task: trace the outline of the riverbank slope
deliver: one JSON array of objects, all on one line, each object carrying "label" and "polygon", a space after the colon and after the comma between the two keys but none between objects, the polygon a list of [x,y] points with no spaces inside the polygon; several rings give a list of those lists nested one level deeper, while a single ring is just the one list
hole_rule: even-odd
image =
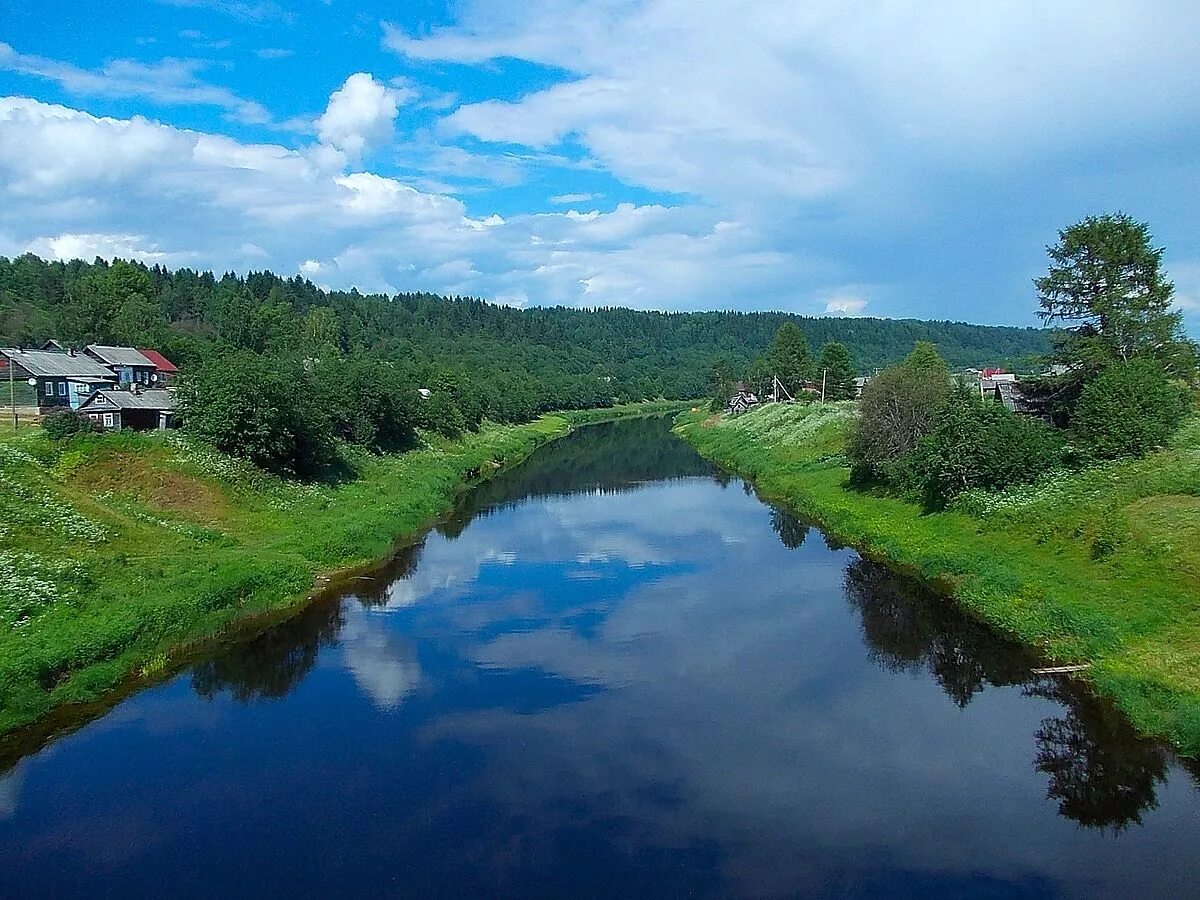
[{"label": "riverbank slope", "polygon": [[965,606],[1062,664],[1088,664],[1080,675],[1117,702],[1141,730],[1172,739],[1185,755],[1200,756],[1200,419],[1189,422],[1168,448],[1149,457],[1051,477],[1037,485],[963,498],[952,510],[928,514],[912,503],[848,489],[848,468],[843,453],[845,428],[854,416],[853,403],[766,406],[736,418],[693,413],[681,415],[675,430],[707,458],[754,481],[763,496],[782,502],[865,552],[914,569],[928,579],[947,585]]},{"label": "riverbank slope", "polygon": [[339,485],[287,482],[172,433],[93,435],[55,444],[34,427],[0,437],[0,734],[34,721],[60,705],[94,701],[133,674],[153,675],[191,644],[214,636],[240,619],[294,606],[311,594],[318,575],[368,563],[388,554],[399,540],[422,530],[450,509],[463,488],[527,457],[534,449],[582,424],[631,416],[679,412],[683,404],[646,404],[548,416],[523,426],[486,426],[453,441],[427,435],[422,448],[381,458],[345,450],[353,478]]}]

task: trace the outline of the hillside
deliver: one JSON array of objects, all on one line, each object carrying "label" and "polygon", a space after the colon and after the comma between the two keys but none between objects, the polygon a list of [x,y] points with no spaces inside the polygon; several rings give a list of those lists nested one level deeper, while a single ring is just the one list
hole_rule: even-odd
[{"label": "hillside", "polygon": [[1080,675],[1117,702],[1141,730],[1173,738],[1186,755],[1200,755],[1200,509],[1200,419],[1190,420],[1165,449],[1140,459],[1113,462],[1075,472],[1047,475],[1041,482],[997,493],[971,492],[946,511],[929,513],[913,503],[847,488],[849,470],[843,453],[845,425],[855,416],[855,404],[769,405],[736,418],[685,415],[676,430],[710,459],[753,479],[764,495],[782,501],[864,551],[915,569],[928,579],[950,587],[964,605],[1059,663],[1089,665]]},{"label": "hillside", "polygon": [[0,258],[0,345],[36,345],[51,337],[76,345],[94,342],[160,347],[179,364],[195,363],[221,345],[274,355],[319,356],[329,351],[372,353],[406,366],[414,380],[428,381],[446,367],[501,392],[534,392],[538,409],[560,408],[571,379],[602,378],[619,401],[659,396],[682,399],[706,394],[713,362],[722,357],[738,369],[766,348],[782,322],[794,320],[815,352],[828,340],[845,342],[860,373],[898,361],[919,340],[931,341],[952,366],[1029,365],[1029,357],[1048,350],[1048,333],[1044,330],[905,320],[801,317],[769,312],[662,313],[626,309],[512,308],[474,299],[417,294],[379,295],[326,291],[301,278],[284,279],[267,272],[223,276],[123,262],[48,262],[27,254],[12,260]]}]

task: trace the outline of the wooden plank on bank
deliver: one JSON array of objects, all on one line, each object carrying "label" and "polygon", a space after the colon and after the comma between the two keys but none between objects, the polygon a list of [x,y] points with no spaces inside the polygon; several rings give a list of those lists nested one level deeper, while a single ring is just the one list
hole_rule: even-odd
[{"label": "wooden plank on bank", "polygon": [[1090,663],[1039,668],[1035,668],[1031,670],[1033,674],[1039,675],[1054,674],[1062,674],[1078,672],[1090,668]]}]

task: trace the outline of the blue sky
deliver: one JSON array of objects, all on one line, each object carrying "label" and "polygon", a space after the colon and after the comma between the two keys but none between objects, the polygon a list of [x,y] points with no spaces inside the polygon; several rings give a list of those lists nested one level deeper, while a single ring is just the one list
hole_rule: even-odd
[{"label": "blue sky", "polygon": [[173,266],[303,273],[321,286],[472,294],[514,304],[622,305],[664,309],[734,308],[1034,324],[1033,278],[1057,230],[1088,214],[1122,209],[1151,224],[1193,332],[1200,323],[1200,235],[1195,226],[1200,172],[1200,7],[1185,1],[1145,5],[1115,0],[966,4],[952,0],[893,0],[862,6],[827,0],[800,3],[562,0],[373,3],[348,0],[97,0],[8,6],[0,26],[0,255],[32,251],[51,258],[131,256]]}]

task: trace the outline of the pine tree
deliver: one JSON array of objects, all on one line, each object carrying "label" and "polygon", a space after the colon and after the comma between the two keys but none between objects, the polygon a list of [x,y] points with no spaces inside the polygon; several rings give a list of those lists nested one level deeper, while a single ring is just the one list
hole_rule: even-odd
[{"label": "pine tree", "polygon": [[855,371],[850,353],[843,343],[837,342],[829,342],[822,347],[817,367],[819,376],[823,378],[825,400],[840,400],[853,399],[855,395]]}]

